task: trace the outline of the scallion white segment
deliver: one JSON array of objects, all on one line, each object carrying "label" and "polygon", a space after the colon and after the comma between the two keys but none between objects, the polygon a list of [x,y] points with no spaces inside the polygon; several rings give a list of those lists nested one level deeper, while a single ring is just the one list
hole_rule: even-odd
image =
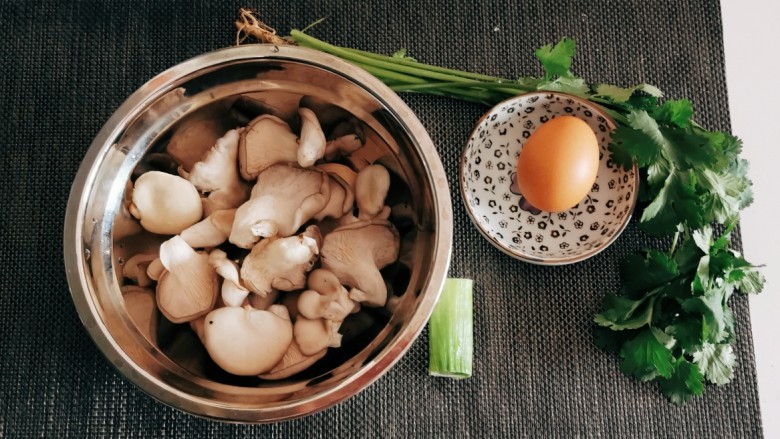
[{"label": "scallion white segment", "polygon": [[429,375],[458,379],[469,378],[472,374],[473,342],[473,283],[471,279],[448,278],[445,282],[443,290],[429,321]]}]

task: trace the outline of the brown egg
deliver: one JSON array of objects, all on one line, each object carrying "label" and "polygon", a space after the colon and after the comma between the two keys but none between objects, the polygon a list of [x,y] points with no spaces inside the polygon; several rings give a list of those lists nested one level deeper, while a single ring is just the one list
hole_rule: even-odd
[{"label": "brown egg", "polygon": [[582,120],[572,116],[558,116],[538,128],[526,141],[517,160],[517,184],[524,198],[535,207],[544,211],[555,212],[566,210],[578,204],[589,192],[596,178],[599,165],[599,148],[597,138],[588,124]]}]

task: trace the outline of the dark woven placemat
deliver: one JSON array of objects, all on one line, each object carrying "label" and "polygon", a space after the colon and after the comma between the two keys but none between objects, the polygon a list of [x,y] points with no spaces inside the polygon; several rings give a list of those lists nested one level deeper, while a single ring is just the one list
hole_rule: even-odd
[{"label": "dark woven placemat", "polygon": [[[361,394],[332,409],[304,419],[268,426],[232,426],[195,418],[158,403],[122,379],[98,351],[79,322],[68,291],[62,260],[62,224],[70,183],[93,136],[125,97],[155,74],[192,56],[235,43],[232,24],[243,1],[185,0],[111,1],[1,0],[0,17],[3,53],[0,63],[0,134],[2,167],[0,201],[0,437],[198,437],[202,436],[315,437],[757,437],[762,434],[747,299],[733,298],[738,333],[735,348],[740,361],[733,383],[723,387],[708,386],[704,396],[679,409],[666,401],[653,385],[629,380],[618,371],[616,359],[593,346],[590,323],[605,291],[618,286],[617,263],[625,254],[654,243],[631,225],[613,247],[582,264],[553,268],[518,263],[493,248],[472,228],[457,194],[456,164],[462,145],[484,108],[441,98],[405,96],[437,144],[450,179],[455,215],[455,243],[450,274],[475,279],[475,377],[459,382],[427,377],[427,344],[425,333],[395,368]],[[325,16],[329,18],[312,32],[332,42],[387,53],[406,46],[418,60],[508,77],[539,73],[531,50],[563,36],[574,36],[580,47],[574,70],[588,79],[626,85],[646,81],[657,85],[673,97],[691,97],[705,126],[729,129],[718,0],[464,1],[447,2],[349,1],[317,2],[270,1],[251,5],[262,8],[264,18],[283,32]]]}]

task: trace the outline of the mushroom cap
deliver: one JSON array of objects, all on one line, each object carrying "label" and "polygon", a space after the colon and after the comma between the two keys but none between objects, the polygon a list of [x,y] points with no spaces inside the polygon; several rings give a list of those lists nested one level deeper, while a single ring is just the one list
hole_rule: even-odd
[{"label": "mushroom cap", "polygon": [[243,376],[258,375],[271,370],[283,357],[293,339],[293,328],[285,307],[275,305],[268,311],[237,307],[227,307],[216,309],[207,315],[204,322],[204,344],[211,358],[223,369],[230,373]]},{"label": "mushroom cap", "polygon": [[249,201],[240,206],[237,210],[229,238],[230,242],[242,248],[249,248],[262,237],[280,236],[285,237],[293,235],[300,227],[326,206],[330,197],[330,179],[326,173],[318,170],[304,169],[280,164],[269,167],[259,175]]},{"label": "mushroom cap", "polygon": [[249,124],[241,135],[238,151],[241,177],[249,181],[254,180],[265,169],[276,163],[291,162],[297,161],[298,140],[296,136],[285,121],[275,116],[266,114],[257,117]]},{"label": "mushroom cap", "polygon": [[373,164],[362,169],[357,175],[355,183],[355,197],[358,207],[360,219],[367,219],[374,218],[382,212],[384,205],[390,186],[390,177],[389,173],[385,167],[377,164]]},{"label": "mushroom cap", "polygon": [[301,134],[298,140],[299,146],[297,152],[297,160],[299,165],[303,167],[307,167],[311,166],[325,154],[326,142],[325,136],[315,113],[310,109],[301,107],[299,113],[301,120]]},{"label": "mushroom cap", "polygon": [[200,221],[203,215],[203,210],[200,196],[196,188],[188,181],[178,176],[156,171],[151,171],[142,175],[136,180],[133,191],[130,212],[140,220],[141,225],[144,229],[153,233],[168,235],[178,234],[188,227]]},{"label": "mushroom cap", "polygon": [[274,289],[289,291],[305,287],[306,274],[312,267],[319,253],[316,238],[308,236],[304,233],[293,237],[271,239],[265,240],[254,246],[249,255],[245,258],[241,267],[240,274],[245,286],[253,292],[262,296],[266,295]]},{"label": "mushroom cap", "polygon": [[161,312],[173,323],[183,323],[197,318],[209,312],[214,306],[217,296],[218,281],[215,270],[209,263],[208,255],[195,252],[181,237],[175,236],[161,245],[160,250],[160,260],[165,269],[159,279],[157,287],[157,304]]},{"label": "mushroom cap", "polygon": [[341,339],[341,335],[337,332],[341,322],[335,322],[323,319],[308,319],[299,315],[295,322],[293,329],[294,338],[301,352],[305,355],[313,355],[329,347],[340,347]]},{"label": "mushroom cap", "polygon": [[212,117],[203,116],[189,119],[176,128],[165,150],[184,170],[188,171],[200,160],[222,135],[225,129],[223,122]]},{"label": "mushroom cap", "polygon": [[209,215],[218,210],[237,208],[249,198],[250,186],[240,178],[237,163],[239,139],[239,133],[244,129],[233,129],[224,134],[199,162],[193,166],[191,172],[187,173],[180,169],[180,173],[185,177],[201,192],[207,195],[203,202],[205,214]]},{"label": "mushroom cap", "polygon": [[[395,261],[398,256],[400,241],[398,233],[389,221],[383,220],[365,220],[352,223],[337,229],[325,236],[321,251],[322,267],[330,271],[337,276],[341,284],[353,287],[363,293],[359,296],[359,301],[371,306],[384,306],[387,299],[387,288],[379,270]],[[352,299],[358,299],[354,294]]]},{"label": "mushroom cap", "polygon": [[235,216],[236,209],[229,209],[215,211],[206,218],[182,231],[179,236],[193,248],[203,248],[219,246],[227,240],[231,229],[233,220]]}]

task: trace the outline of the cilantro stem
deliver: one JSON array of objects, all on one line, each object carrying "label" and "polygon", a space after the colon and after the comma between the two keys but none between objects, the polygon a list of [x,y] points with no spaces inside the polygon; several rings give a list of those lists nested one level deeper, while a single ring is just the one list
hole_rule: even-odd
[{"label": "cilantro stem", "polygon": [[669,254],[670,259],[673,255],[677,245],[680,233],[679,230],[674,234],[672,244],[669,253]]}]

